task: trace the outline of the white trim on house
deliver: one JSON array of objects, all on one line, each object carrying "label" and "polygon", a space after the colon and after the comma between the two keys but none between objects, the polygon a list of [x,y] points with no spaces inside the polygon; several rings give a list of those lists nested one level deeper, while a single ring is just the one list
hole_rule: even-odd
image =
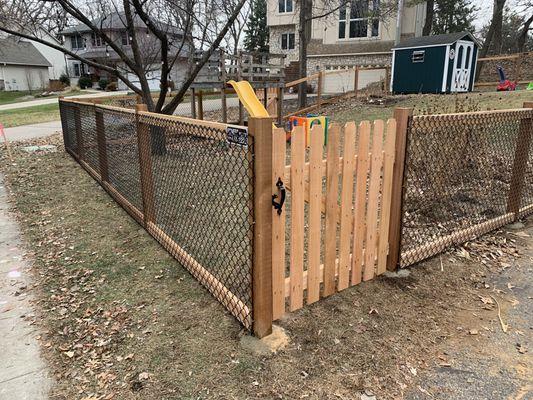
[{"label": "white trim on house", "polygon": [[[413,49],[422,48],[437,47],[441,47],[451,45],[448,43],[442,43],[440,44],[428,45],[412,46],[397,48],[393,48],[392,51],[400,50]],[[452,44],[456,42],[451,43]]]},{"label": "white trim on house", "polygon": [[393,92],[394,72],[395,56],[395,52],[392,52],[392,61],[391,68],[390,72],[391,72],[389,89],[391,93]]},{"label": "white trim on house", "polygon": [[308,55],[308,58],[330,57],[353,56],[357,56],[374,55],[385,55],[390,54],[393,52],[389,51],[387,52],[373,52],[353,53],[344,53],[328,54],[324,54]]},{"label": "white trim on house", "polygon": [[0,61],[0,64],[4,65],[2,66],[13,65],[21,66],[38,67],[44,67],[48,68],[50,67],[49,65],[39,64],[30,64],[24,63],[6,62]]},{"label": "white trim on house", "polygon": [[446,48],[446,52],[444,64],[444,70],[442,84],[441,91],[442,93],[446,93],[446,89],[448,70],[449,66],[450,44],[448,44]]}]

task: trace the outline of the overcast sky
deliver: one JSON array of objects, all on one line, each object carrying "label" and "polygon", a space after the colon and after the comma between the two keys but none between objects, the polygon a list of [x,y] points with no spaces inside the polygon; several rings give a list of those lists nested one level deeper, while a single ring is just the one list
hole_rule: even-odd
[{"label": "overcast sky", "polygon": [[[493,5],[493,1],[489,0],[472,0],[472,4],[476,5],[479,9],[477,15],[477,19],[473,22],[477,30],[478,30],[484,25],[490,21],[492,14]],[[511,9],[516,6],[519,0],[507,0],[507,6]]]}]

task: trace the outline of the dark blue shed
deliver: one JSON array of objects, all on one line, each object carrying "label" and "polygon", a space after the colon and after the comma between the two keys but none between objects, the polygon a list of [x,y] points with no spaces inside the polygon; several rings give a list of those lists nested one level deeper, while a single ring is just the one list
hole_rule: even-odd
[{"label": "dark blue shed", "polygon": [[479,44],[469,32],[459,32],[439,35],[410,38],[393,47],[391,86],[393,93],[440,93],[463,92],[471,91],[473,87]]}]

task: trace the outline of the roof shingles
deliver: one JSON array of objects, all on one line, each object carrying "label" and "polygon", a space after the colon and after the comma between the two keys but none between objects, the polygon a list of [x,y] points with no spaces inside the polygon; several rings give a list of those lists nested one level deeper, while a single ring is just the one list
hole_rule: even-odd
[{"label": "roof shingles", "polygon": [[52,66],[48,60],[44,57],[32,43],[13,38],[8,38],[4,39],[0,39],[0,63],[5,64],[50,67]]}]

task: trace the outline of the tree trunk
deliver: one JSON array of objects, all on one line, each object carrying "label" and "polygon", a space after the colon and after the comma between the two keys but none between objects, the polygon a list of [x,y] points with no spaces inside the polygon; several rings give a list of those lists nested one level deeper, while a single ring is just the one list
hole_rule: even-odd
[{"label": "tree trunk", "polygon": [[[310,0],[300,0],[299,21],[299,28],[298,32],[299,42],[299,78],[304,78],[307,74],[307,47],[311,32],[311,13]],[[299,108],[305,108],[307,104],[307,82],[303,82],[299,85],[298,92],[298,100]]]},{"label": "tree trunk", "polygon": [[[501,48],[501,29],[503,22],[503,11],[505,4],[505,0],[494,0],[493,13],[491,24],[487,33],[483,46],[480,51],[478,58],[483,58],[487,56],[489,52],[495,33],[497,29],[497,25],[499,24],[500,36],[499,43]],[[475,80],[478,80],[482,70],[483,64],[482,62],[477,65]]]},{"label": "tree trunk", "polygon": [[422,33],[423,36],[429,36],[431,33],[433,25],[434,11],[434,0],[430,0],[426,1],[426,18]]},{"label": "tree trunk", "polygon": [[527,21],[525,21],[523,26],[521,30],[520,31],[517,41],[517,49],[519,53],[523,52],[524,50],[525,45],[530,27],[533,22],[533,15],[531,15]]}]

